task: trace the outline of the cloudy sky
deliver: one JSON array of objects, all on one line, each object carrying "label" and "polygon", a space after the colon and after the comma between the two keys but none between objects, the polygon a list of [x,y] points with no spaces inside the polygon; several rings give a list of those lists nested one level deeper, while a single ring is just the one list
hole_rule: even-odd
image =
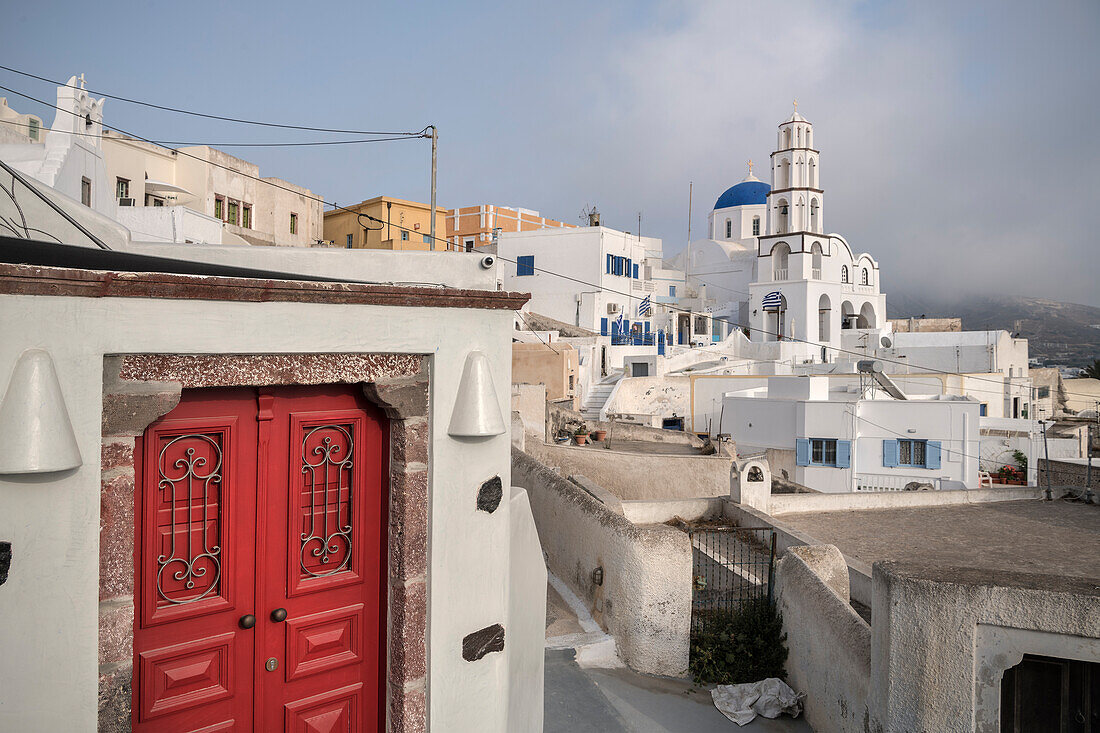
[{"label": "cloudy sky", "polygon": [[[440,129],[439,203],[447,207],[490,203],[539,209],[546,216],[576,223],[585,204],[598,205],[608,226],[635,231],[640,210],[643,234],[661,236],[670,255],[686,242],[689,182],[694,182],[693,232],[701,233],[717,195],[745,175],[745,160],[766,161],[793,100],[814,124],[825,196],[825,225],[881,261],[885,288],[927,295],[997,292],[1100,305],[1100,2],[797,2],[558,0],[540,3],[391,2],[285,3],[24,3],[9,8],[0,34],[0,63],[56,79],[83,72],[90,88],[203,112],[307,125],[374,130],[416,130],[433,123]],[[297,182],[343,205],[382,194],[427,201],[430,149],[426,140],[325,148],[232,148],[229,143],[323,139],[318,133],[290,133],[205,121],[108,100],[106,123],[152,139],[208,141],[260,164],[262,173]],[[0,84],[52,100],[52,87],[0,70]],[[1,91],[16,109],[49,115],[35,104]]]}]

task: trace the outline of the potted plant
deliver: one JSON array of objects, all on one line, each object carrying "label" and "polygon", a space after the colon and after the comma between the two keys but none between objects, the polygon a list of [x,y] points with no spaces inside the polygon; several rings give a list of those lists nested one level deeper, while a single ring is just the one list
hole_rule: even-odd
[{"label": "potted plant", "polygon": [[578,446],[587,444],[589,436],[589,432],[586,426],[581,426],[574,432],[574,440]]},{"label": "potted plant", "polygon": [[607,430],[598,429],[594,429],[591,433],[591,439],[593,443],[602,442],[606,438],[607,434]]}]

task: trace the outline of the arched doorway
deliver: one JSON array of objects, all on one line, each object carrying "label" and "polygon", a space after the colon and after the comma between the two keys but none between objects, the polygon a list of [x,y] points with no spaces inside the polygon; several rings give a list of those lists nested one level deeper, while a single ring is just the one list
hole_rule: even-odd
[{"label": "arched doorway", "polygon": [[780,199],[777,205],[776,224],[776,233],[785,233],[788,231],[789,211],[789,206],[786,199]]},{"label": "arched doorway", "polygon": [[780,242],[774,246],[772,252],[773,280],[780,281],[787,280],[789,275],[789,266],[790,246],[785,242]]},{"label": "arched doorway", "polygon": [[864,329],[877,328],[877,321],[874,308],[870,302],[865,302],[861,308],[857,322],[857,328]]},{"label": "arched doorway", "polygon": [[855,328],[855,321],[857,317],[854,307],[851,302],[846,300],[842,302],[841,313],[841,324],[842,329],[850,329]]},{"label": "arched doorway", "polygon": [[[766,316],[766,330],[768,334],[768,340],[778,341],[783,339],[786,333],[787,325],[786,313],[787,309],[787,302],[785,296],[773,293],[766,296],[764,308]],[[777,296],[773,301],[772,296]]]},{"label": "arched doorway", "polygon": [[827,342],[831,340],[831,302],[827,294],[822,294],[819,299],[818,338],[820,342]]}]

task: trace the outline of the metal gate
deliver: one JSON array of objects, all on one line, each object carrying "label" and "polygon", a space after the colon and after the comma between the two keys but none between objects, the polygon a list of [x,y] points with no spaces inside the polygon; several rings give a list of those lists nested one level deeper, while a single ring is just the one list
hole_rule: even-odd
[{"label": "metal gate", "polygon": [[691,621],[692,633],[706,631],[713,617],[737,611],[743,602],[762,599],[772,603],[776,538],[772,528],[740,527],[692,527],[688,532],[693,550],[692,616]]}]

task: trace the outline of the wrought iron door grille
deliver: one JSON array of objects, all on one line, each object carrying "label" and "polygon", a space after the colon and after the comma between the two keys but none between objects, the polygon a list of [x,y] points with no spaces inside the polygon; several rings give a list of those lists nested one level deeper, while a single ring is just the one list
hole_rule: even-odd
[{"label": "wrought iron door grille", "polygon": [[302,490],[302,526],[299,556],[300,568],[304,577],[326,577],[347,570],[350,566],[352,554],[352,479],[354,444],[353,427],[349,425],[323,425],[305,429],[301,445],[303,485]]},{"label": "wrought iron door grille", "polygon": [[221,575],[221,507],[223,456],[220,434],[187,434],[171,438],[160,449],[157,468],[160,493],[157,515],[162,551],[157,558],[156,586],[158,594],[158,605],[180,605],[192,603],[217,594]]},{"label": "wrought iron door grille", "polygon": [[713,527],[693,527],[688,529],[693,551],[692,576],[692,632],[705,631],[716,616],[736,612],[745,601],[764,599],[772,603],[775,551],[775,533],[771,528]]}]

